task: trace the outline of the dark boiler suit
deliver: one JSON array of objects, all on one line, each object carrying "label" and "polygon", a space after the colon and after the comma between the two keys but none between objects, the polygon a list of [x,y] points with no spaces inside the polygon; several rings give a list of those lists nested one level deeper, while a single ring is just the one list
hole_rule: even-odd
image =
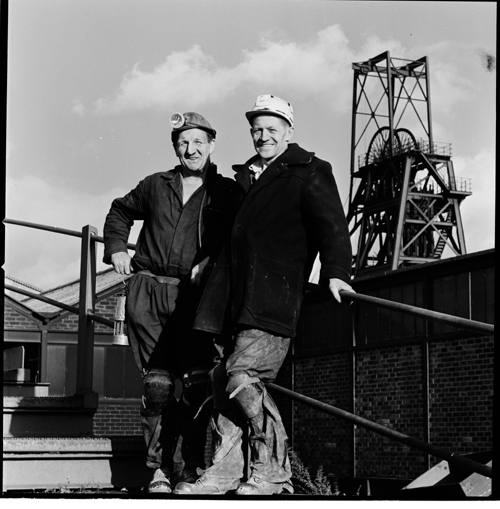
[{"label": "dark boiler suit", "polygon": [[[229,232],[235,210],[236,190],[234,181],[218,174],[216,166],[211,163],[204,183],[184,205],[180,167],[148,176],[124,197],[114,200],[105,221],[104,232],[105,249],[104,262],[110,264],[112,253],[125,252],[131,228],[135,221],[143,221],[132,262],[133,275],[127,282],[126,319],[129,339],[137,366],[143,374],[143,395],[141,409],[143,432],[148,451],[147,467],[172,469],[176,439],[179,432],[183,436],[182,453],[186,468],[205,467],[204,452],[210,407],[206,407],[197,417],[198,410],[207,396],[207,374],[213,365],[214,352],[211,335],[191,329],[206,278]],[[207,257],[210,258],[200,286],[191,283],[190,276],[192,268]],[[178,403],[174,397],[176,378],[183,381],[183,393]]]}]

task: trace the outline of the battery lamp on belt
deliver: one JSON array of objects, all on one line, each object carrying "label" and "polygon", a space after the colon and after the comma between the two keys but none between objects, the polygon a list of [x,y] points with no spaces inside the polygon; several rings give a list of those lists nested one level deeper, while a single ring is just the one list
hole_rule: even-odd
[{"label": "battery lamp on belt", "polygon": [[118,346],[129,346],[128,336],[125,333],[125,315],[126,295],[124,294],[117,295],[115,314],[114,322],[113,345]]}]

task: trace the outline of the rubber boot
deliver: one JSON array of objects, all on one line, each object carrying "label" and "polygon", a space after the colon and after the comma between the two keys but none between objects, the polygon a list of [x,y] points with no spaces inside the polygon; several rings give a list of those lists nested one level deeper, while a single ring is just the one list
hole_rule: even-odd
[{"label": "rubber boot", "polygon": [[237,488],[244,475],[244,452],[243,427],[245,423],[237,409],[214,411],[214,416],[211,420],[213,447],[213,456],[211,465],[195,483],[179,483],[173,491],[177,494],[223,494]]},{"label": "rubber boot", "polygon": [[[243,411],[247,416],[252,432],[250,439],[251,458],[250,463],[250,474],[249,479],[238,487],[236,494],[241,495],[266,494],[274,494],[281,493],[285,487],[288,492],[294,491],[290,484],[291,468],[288,455],[287,435],[277,407],[263,385],[250,384],[238,391],[235,398]],[[261,409],[257,414],[258,402],[261,402]]]}]

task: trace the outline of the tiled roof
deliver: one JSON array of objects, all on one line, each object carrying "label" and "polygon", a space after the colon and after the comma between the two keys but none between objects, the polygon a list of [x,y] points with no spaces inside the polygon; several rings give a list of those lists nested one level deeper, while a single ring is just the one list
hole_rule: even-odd
[{"label": "tiled roof", "polygon": [[[77,307],[79,299],[80,281],[77,280],[40,293],[40,295],[65,304]],[[118,284],[125,278],[117,273],[111,268],[96,274],[96,293],[98,294]],[[30,309],[39,313],[53,313],[61,310],[60,308],[36,299],[17,294],[14,298]]]},{"label": "tiled roof", "polygon": [[30,284],[24,282],[18,279],[12,277],[7,274],[6,273],[5,278],[5,279],[8,283],[10,285],[18,288],[27,289],[33,292],[34,293],[41,293],[43,290]]}]

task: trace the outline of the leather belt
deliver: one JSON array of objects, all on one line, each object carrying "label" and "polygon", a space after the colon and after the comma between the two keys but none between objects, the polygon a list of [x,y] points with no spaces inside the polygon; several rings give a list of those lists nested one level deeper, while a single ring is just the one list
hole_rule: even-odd
[{"label": "leather belt", "polygon": [[178,278],[173,277],[156,275],[151,272],[148,270],[142,270],[136,273],[138,274],[142,274],[155,279],[158,283],[163,284],[177,285],[182,281]]}]

